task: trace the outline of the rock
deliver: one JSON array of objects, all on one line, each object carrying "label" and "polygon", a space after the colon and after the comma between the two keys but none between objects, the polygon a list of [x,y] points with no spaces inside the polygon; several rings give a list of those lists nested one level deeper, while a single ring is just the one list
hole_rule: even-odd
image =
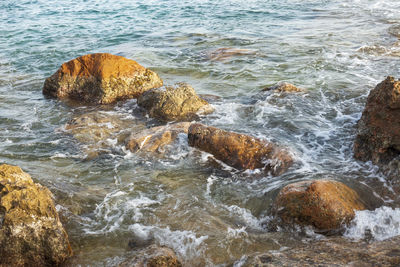
[{"label": "rock", "polygon": [[208,94],[199,94],[198,96],[208,102],[212,102],[210,103],[216,102],[222,99],[221,98],[221,97],[216,95]]},{"label": "rock", "polygon": [[133,152],[139,151],[154,152],[162,152],[165,146],[173,142],[177,137],[179,133],[188,133],[188,129],[191,123],[188,122],[182,122],[161,126],[155,127],[142,131],[131,134],[127,141],[126,148]]},{"label": "rock", "polygon": [[197,113],[205,114],[213,111],[212,107],[204,100],[197,96],[194,89],[190,85],[183,83],[179,83],[174,87],[168,86],[164,88],[159,88],[150,90],[143,94],[138,99],[138,105],[146,109],[151,117],[157,118],[162,121],[175,121],[192,120]]},{"label": "rock", "polygon": [[133,132],[138,132],[146,128],[144,125],[139,123],[133,119],[116,114],[98,111],[87,113],[75,117],[68,122],[65,126],[65,130],[73,135],[84,147],[84,151],[89,159],[97,156],[101,153],[109,151],[115,145],[124,143],[126,138]]},{"label": "rock", "polygon": [[297,87],[292,84],[285,82],[278,82],[276,85],[265,88],[261,91],[267,91],[284,92],[300,92],[305,91],[302,89]]},{"label": "rock", "polygon": [[57,266],[64,262],[72,253],[67,234],[64,229],[60,221],[53,201],[51,192],[45,187],[33,182],[29,174],[25,173],[18,167],[5,164],[1,164],[0,170],[0,266]]},{"label": "rock", "polygon": [[160,87],[163,83],[159,76],[154,72],[145,68],[134,61],[123,57],[105,53],[97,53],[82,56],[65,63],[50,77],[46,79],[43,89],[43,94],[47,96],[62,99],[66,98],[81,102],[101,104],[108,104],[120,100],[132,98],[136,98],[144,92],[150,89]]},{"label": "rock", "polygon": [[365,209],[364,205],[361,201],[358,194],[353,190],[342,183],[330,180],[312,180],[299,182],[287,185],[280,191],[276,199],[274,209],[276,215],[285,223],[294,223],[302,225],[312,225],[318,229],[326,231],[338,229],[344,224],[349,223],[355,216],[354,210],[361,210]]},{"label": "rock", "polygon": [[293,160],[289,153],[285,150],[272,143],[246,135],[227,131],[197,123],[190,126],[188,136],[189,145],[214,155],[214,157],[237,169],[251,169],[262,168],[273,175],[279,175],[285,172],[292,164]]},{"label": "rock", "polygon": [[357,125],[357,134],[354,146],[354,157],[363,161],[371,161],[376,164],[383,166],[387,165],[391,160],[400,155],[400,82],[389,76],[382,82],[377,85],[369,94],[366,105],[361,118]]},{"label": "rock", "polygon": [[394,36],[398,38],[400,38],[400,26],[399,24],[395,24],[391,26],[390,26],[388,30],[389,33]]},{"label": "rock", "polygon": [[256,51],[248,49],[227,48],[219,48],[215,50],[208,54],[208,59],[214,61],[220,61],[231,58],[233,56],[234,56],[254,55],[256,52]]},{"label": "rock", "polygon": [[123,267],[182,267],[181,263],[178,259],[174,251],[166,247],[162,247],[153,245],[143,250],[136,252],[132,258],[125,261],[118,266]]},{"label": "rock", "polygon": [[378,266],[383,267],[396,266],[400,266],[400,249],[397,248],[400,241],[400,237],[398,236],[384,241],[368,243],[364,242],[354,242],[340,237],[336,237],[317,241],[313,240],[298,247],[291,248],[284,250],[272,251],[249,256],[241,266],[246,267],[254,266],[265,267],[281,267],[304,266],[308,267],[315,266],[325,266],[323,267],[338,266],[371,267]]}]

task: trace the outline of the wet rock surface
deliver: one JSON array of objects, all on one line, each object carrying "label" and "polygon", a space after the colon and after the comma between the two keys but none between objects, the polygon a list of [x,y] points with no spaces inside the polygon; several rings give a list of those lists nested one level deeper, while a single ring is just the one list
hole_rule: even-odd
[{"label": "wet rock surface", "polygon": [[134,61],[123,57],[105,53],[97,53],[82,56],[65,63],[50,77],[46,79],[43,89],[43,94],[50,97],[63,99],[68,98],[79,102],[101,104],[108,104],[120,100],[132,98],[136,98],[144,92],[150,89],[160,87],[163,83],[159,76],[154,72],[140,65]]},{"label": "wet rock surface", "polygon": [[138,105],[146,109],[149,115],[154,118],[164,121],[183,121],[185,120],[190,121],[196,118],[196,113],[200,113],[205,114],[210,113],[214,110],[208,103],[208,102],[198,96],[195,91],[190,85],[183,83],[178,83],[175,87],[167,86],[164,88],[160,88],[149,90],[138,98]]},{"label": "wet rock surface", "polygon": [[189,145],[214,155],[214,157],[237,169],[254,169],[261,168],[273,175],[279,175],[285,172],[292,164],[293,160],[289,153],[285,150],[272,143],[246,135],[227,131],[197,123],[189,127],[188,137]]},{"label": "wet rock surface", "polygon": [[377,85],[369,94],[366,105],[361,118],[357,125],[357,136],[354,145],[354,157],[363,161],[370,161],[381,166],[386,167],[389,162],[400,155],[400,82],[389,76],[382,82]]},{"label": "wet rock surface", "polygon": [[338,229],[344,224],[349,223],[355,216],[354,210],[363,210],[365,207],[357,193],[343,183],[331,180],[312,180],[299,182],[287,185],[279,192],[274,205],[275,214],[285,223],[289,224],[294,223],[302,225],[311,225],[323,231]]},{"label": "wet rock surface", "polygon": [[100,111],[96,111],[79,115],[70,120],[65,126],[65,130],[69,133],[84,146],[84,151],[88,159],[96,157],[102,153],[109,152],[111,148],[117,144],[121,144],[124,143],[126,138],[133,132],[139,132],[145,129],[145,125],[132,118],[110,113]]},{"label": "wet rock surface", "polygon": [[170,144],[176,140],[178,136],[178,134],[183,133],[187,134],[190,123],[188,122],[181,122],[179,123],[170,124],[163,126],[159,126],[155,127],[131,134],[127,139],[126,148],[133,152],[141,151],[152,152],[163,152],[165,146]]},{"label": "wet rock surface", "polygon": [[336,266],[373,267],[378,266],[385,267],[400,266],[400,249],[397,247],[400,241],[400,237],[395,237],[384,241],[368,243],[363,241],[359,242],[353,242],[340,237],[335,237],[324,240],[316,241],[311,241],[299,247],[290,248],[285,250],[275,251],[249,256],[241,266],[245,267],[256,266],[270,267],[279,266],[312,266],[331,267]]},{"label": "wet rock surface", "polygon": [[72,253],[67,234],[64,229],[60,221],[53,201],[51,192],[45,187],[33,182],[29,174],[25,173],[18,167],[5,164],[1,164],[0,170],[0,266],[57,266],[63,263]]},{"label": "wet rock surface", "polygon": [[154,245],[147,248],[140,251],[137,251],[133,257],[125,261],[118,266],[123,267],[178,267],[182,267],[182,263],[178,260],[176,255],[173,250],[166,247],[162,247]]},{"label": "wet rock surface", "polygon": [[295,86],[295,85],[285,82],[278,82],[277,84],[269,87],[264,88],[262,91],[267,91],[284,92],[303,92],[304,90]]}]

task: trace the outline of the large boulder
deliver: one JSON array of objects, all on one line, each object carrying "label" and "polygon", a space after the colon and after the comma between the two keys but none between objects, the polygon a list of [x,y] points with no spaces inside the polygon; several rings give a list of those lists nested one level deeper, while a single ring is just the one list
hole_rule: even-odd
[{"label": "large boulder", "polygon": [[370,93],[368,97],[366,106],[363,112],[362,116],[357,125],[357,136],[354,145],[354,154],[355,158],[365,161],[370,161],[381,166],[385,166],[393,159],[400,155],[400,82],[389,76],[382,82],[377,85]]},{"label": "large boulder", "polygon": [[67,234],[60,221],[53,201],[51,192],[45,187],[33,182],[29,174],[22,171],[20,167],[3,164],[0,169],[0,266],[57,266],[64,262],[72,253]]},{"label": "large boulder", "polygon": [[274,209],[277,216],[285,223],[289,224],[294,223],[302,225],[311,225],[320,230],[326,231],[339,229],[342,225],[350,222],[355,216],[354,210],[363,210],[365,207],[357,193],[347,186],[340,182],[331,180],[312,180],[299,182],[287,185],[280,191],[276,199]]},{"label": "large boulder", "polygon": [[389,267],[400,266],[400,251],[397,246],[400,242],[400,237],[398,236],[387,240],[369,243],[364,241],[356,242],[339,237],[329,238],[321,240],[308,242],[296,247],[252,255],[246,258],[244,262],[242,260],[240,266],[247,267],[283,267],[302,266],[312,267],[316,266],[327,267],[339,266],[368,267],[380,266],[381,267]]},{"label": "large boulder", "polygon": [[138,99],[138,105],[146,109],[149,115],[162,121],[176,121],[191,120],[196,117],[196,113],[208,113],[212,112],[212,108],[208,103],[208,102],[198,96],[190,85],[183,83],[179,83],[174,87],[170,86],[150,90],[141,95]]},{"label": "large boulder", "polygon": [[288,151],[285,150],[272,143],[251,136],[227,131],[217,128],[196,123],[189,127],[188,137],[189,145],[209,153],[213,154],[215,158],[224,162],[229,165],[238,169],[254,169],[261,168],[273,175],[279,175],[285,172],[292,164],[293,160]]},{"label": "large boulder", "polygon": [[119,267],[182,267],[182,263],[178,260],[176,255],[172,249],[165,247],[155,245],[151,245],[145,249],[138,251],[136,251],[134,256],[120,264]]},{"label": "large boulder", "polygon": [[85,55],[64,63],[53,75],[46,79],[43,89],[43,94],[51,97],[63,99],[67,98],[81,102],[101,104],[108,104],[123,99],[136,98],[144,92],[150,89],[160,87],[163,83],[159,76],[154,72],[140,65],[134,61],[123,57],[105,53],[98,53]]},{"label": "large boulder", "polygon": [[178,123],[170,124],[163,126],[159,126],[150,128],[143,131],[133,133],[127,138],[127,142],[126,146],[130,151],[135,152],[139,151],[154,152],[163,152],[165,146],[173,142],[178,136],[178,134],[183,133],[187,134],[191,122],[180,122]]}]

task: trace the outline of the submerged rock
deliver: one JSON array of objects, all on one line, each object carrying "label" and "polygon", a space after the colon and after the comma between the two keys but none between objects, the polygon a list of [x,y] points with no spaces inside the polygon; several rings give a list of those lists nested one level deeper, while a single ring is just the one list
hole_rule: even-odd
[{"label": "submerged rock", "polygon": [[51,192],[45,187],[33,182],[29,174],[25,173],[19,167],[3,164],[0,167],[0,266],[57,266],[64,262],[72,253],[67,234],[64,229],[60,221],[53,201]]},{"label": "submerged rock", "polygon": [[137,252],[132,258],[125,261],[118,266],[121,267],[182,267],[182,263],[178,260],[176,255],[173,250],[166,247],[162,247],[153,245],[145,249]]},{"label": "submerged rock", "polygon": [[150,90],[143,94],[138,99],[138,105],[146,109],[149,115],[162,121],[176,121],[191,120],[196,117],[196,113],[210,113],[214,110],[212,108],[208,103],[208,102],[198,96],[190,85],[183,83],[179,83],[174,87],[168,86],[164,88],[159,88]]},{"label": "submerged rock", "polygon": [[355,216],[354,210],[363,210],[365,207],[357,193],[353,190],[340,182],[329,180],[312,180],[299,182],[287,185],[280,191],[276,199],[274,210],[277,216],[285,223],[294,223],[302,225],[311,225],[323,231],[339,229],[342,225],[350,222]]},{"label": "submerged rock", "polygon": [[162,126],[154,127],[140,132],[136,132],[132,134],[127,139],[126,148],[133,152],[139,151],[154,152],[162,152],[165,146],[173,142],[177,137],[179,133],[188,133],[188,129],[191,123],[187,122],[181,122]]},{"label": "submerged rock", "polygon": [[265,88],[261,91],[267,91],[284,92],[300,92],[304,91],[303,89],[299,88],[292,84],[285,82],[278,82],[276,85]]},{"label": "submerged rock", "polygon": [[389,76],[382,82],[377,85],[369,94],[366,105],[361,118],[357,125],[357,136],[354,145],[354,154],[355,158],[365,161],[370,161],[381,166],[385,166],[396,157],[400,155],[400,82]]},{"label": "submerged rock", "polygon": [[144,92],[150,89],[160,87],[163,83],[159,76],[154,72],[145,68],[134,61],[123,57],[105,53],[97,53],[82,56],[65,63],[50,77],[46,79],[43,89],[43,94],[51,97],[63,99],[67,98],[81,102],[101,104],[108,104],[120,100],[132,98],[136,98]]},{"label": "submerged rock", "polygon": [[68,122],[65,126],[66,131],[74,136],[84,147],[84,151],[88,158],[93,158],[104,152],[110,151],[109,149],[118,144],[122,144],[129,135],[133,132],[145,129],[145,125],[139,123],[133,119],[122,117],[121,115],[98,111],[83,114],[75,117]]},{"label": "submerged rock", "polygon": [[217,128],[196,123],[190,126],[188,136],[189,145],[197,148],[214,155],[214,157],[238,169],[251,169],[262,168],[273,175],[279,175],[285,172],[292,164],[293,160],[289,153],[285,150],[272,143],[246,135],[222,130]]},{"label": "submerged rock", "polygon": [[368,243],[362,241],[356,242],[338,237],[306,243],[298,247],[290,248],[285,250],[273,251],[266,253],[262,253],[250,256],[243,262],[241,266],[246,267],[255,266],[264,267],[277,267],[283,266],[287,267],[298,266],[338,266],[371,267],[378,266],[383,267],[396,266],[400,266],[400,250],[397,245],[400,243],[400,236],[383,241]]},{"label": "submerged rock", "polygon": [[214,61],[220,61],[231,58],[233,56],[234,56],[254,55],[256,52],[256,51],[248,49],[228,48],[224,47],[226,48],[219,48],[209,53],[208,54],[208,59]]}]

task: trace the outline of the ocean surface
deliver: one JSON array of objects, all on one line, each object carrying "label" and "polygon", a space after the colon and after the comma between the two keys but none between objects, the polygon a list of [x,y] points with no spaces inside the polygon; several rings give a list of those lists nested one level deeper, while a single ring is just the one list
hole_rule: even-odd
[{"label": "ocean surface", "polygon": [[[0,7],[0,162],[19,166],[52,191],[75,253],[68,266],[115,266],[127,258],[133,249],[155,243],[171,247],[186,266],[239,266],[250,254],[295,246],[305,240],[324,238],[311,230],[304,232],[278,230],[273,232],[268,230],[271,205],[279,190],[287,184],[303,180],[329,178],[341,181],[356,190],[369,205],[371,210],[359,212],[343,238],[364,239],[367,231],[376,241],[400,234],[400,198],[390,182],[370,163],[355,161],[352,150],[356,127],[370,90],[388,75],[400,78],[400,0],[354,0],[208,1],[141,1],[1,0]],[[158,73],[167,85],[187,81],[198,93],[217,95],[220,99],[212,103],[216,110],[213,114],[201,118],[202,123],[263,138],[288,148],[297,162],[287,173],[277,177],[267,176],[256,170],[243,172],[224,166],[217,168],[209,164],[209,155],[187,146],[187,137],[183,134],[172,146],[172,152],[161,155],[131,153],[115,140],[108,140],[111,148],[98,157],[87,160],[85,146],[65,130],[65,124],[75,116],[91,112],[137,120],[150,126],[155,122],[143,116],[134,99],[106,107],[73,106],[54,99],[47,99],[41,94],[44,80],[58,69],[62,63],[82,55],[97,52],[107,52],[133,59]],[[280,81],[287,81],[306,90],[301,93],[290,94],[265,92],[261,90]],[[219,53],[222,48],[243,49],[241,53],[231,56]]]}]

